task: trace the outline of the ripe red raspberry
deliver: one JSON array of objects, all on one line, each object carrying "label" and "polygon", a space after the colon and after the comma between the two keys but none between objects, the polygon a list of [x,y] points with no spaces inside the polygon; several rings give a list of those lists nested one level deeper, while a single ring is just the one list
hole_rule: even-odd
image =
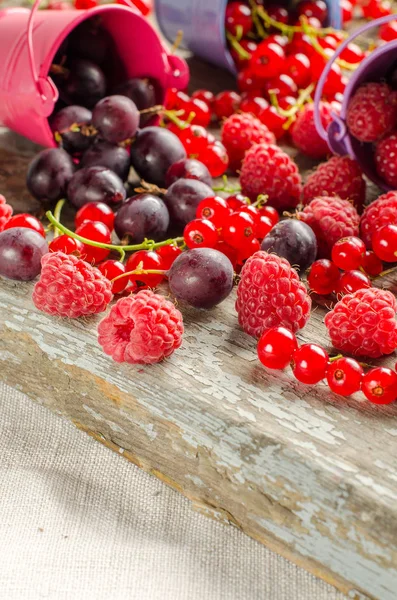
[{"label": "ripe red raspberry", "polygon": [[37,308],[49,314],[72,318],[99,313],[104,311],[112,298],[111,282],[102,275],[100,271],[89,264],[73,255],[67,255],[62,252],[52,252],[42,257],[42,268],[39,281],[35,285],[32,297],[34,303]]},{"label": "ripe red raspberry", "polygon": [[303,203],[308,204],[313,198],[321,196],[336,196],[342,199],[350,200],[359,211],[361,209],[365,200],[366,188],[366,184],[361,169],[356,161],[347,156],[342,157],[334,156],[324,163],[320,164],[314,172],[310,174],[303,188]]},{"label": "ripe red raspberry", "polygon": [[6,224],[9,220],[13,214],[13,210],[11,206],[7,204],[6,200],[4,196],[0,194],[0,232],[3,231]]},{"label": "ripe red raspberry", "polygon": [[396,319],[397,301],[391,292],[375,288],[358,290],[354,293],[344,296],[325,317],[325,323],[334,347],[339,350],[358,356],[365,356],[373,358],[392,353],[397,347],[397,323]]},{"label": "ripe red raspberry", "polygon": [[[321,138],[317,131],[314,121],[314,104],[306,104],[300,111],[294,124],[293,123],[291,134],[294,145],[302,152],[306,155],[314,159],[324,159],[330,152],[327,142]],[[320,102],[320,113],[323,126],[326,130],[332,120],[331,112],[337,112],[336,107],[327,102]]]},{"label": "ripe red raspberry", "polygon": [[221,133],[221,139],[229,155],[229,165],[231,169],[235,171],[240,169],[242,161],[247,150],[254,144],[261,143],[272,144],[276,144],[276,139],[273,133],[269,131],[268,127],[262,123],[259,119],[248,113],[243,113],[239,114],[234,114],[228,118],[223,123]]},{"label": "ripe red raspberry", "polygon": [[237,289],[237,296],[236,307],[239,323],[245,332],[257,338],[261,336],[263,332],[273,327],[283,326],[295,332],[304,327],[310,316],[311,300],[297,273],[284,258],[262,251],[258,251],[247,260],[241,272],[241,279]]},{"label": "ripe red raspberry", "polygon": [[299,202],[301,193],[301,179],[297,165],[282,149],[275,145],[262,144],[254,144],[246,153],[242,165],[240,179],[243,194],[255,201],[260,194],[268,194],[268,204],[280,210],[296,207]]},{"label": "ripe red raspberry", "polygon": [[346,119],[347,125],[350,132],[355,138],[362,142],[373,142],[380,139],[394,128],[397,122],[397,92],[392,91],[390,87],[385,83],[366,83],[358,88],[350,102],[348,107]]},{"label": "ripe red raspberry", "polygon": [[375,163],[377,174],[392,188],[397,188],[397,133],[392,133],[378,143],[375,149]]},{"label": "ripe red raspberry", "polygon": [[105,353],[113,358],[117,363],[125,362],[133,364],[150,364],[159,362],[173,353],[182,344],[183,324],[182,315],[172,302],[150,290],[143,290],[134,295],[122,298],[112,307],[108,315],[98,325],[98,340]]},{"label": "ripe red raspberry", "polygon": [[321,196],[312,200],[301,212],[297,213],[297,217],[309,225],[313,230],[317,239],[318,249],[317,258],[330,258],[333,245],[341,238],[351,236],[358,236],[360,218],[355,208],[349,201],[334,197]]},{"label": "ripe red raspberry", "polygon": [[374,233],[382,227],[389,224],[397,225],[397,191],[391,191],[382,195],[376,200],[366,207],[361,217],[360,226],[361,237],[365,243],[368,249],[372,249],[372,237]]}]

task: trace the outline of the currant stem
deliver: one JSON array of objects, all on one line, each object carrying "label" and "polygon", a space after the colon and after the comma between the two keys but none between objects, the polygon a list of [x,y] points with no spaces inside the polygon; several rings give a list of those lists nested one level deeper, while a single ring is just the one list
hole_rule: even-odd
[{"label": "currant stem", "polygon": [[162,270],[155,270],[137,269],[132,271],[128,271],[119,275],[111,280],[110,279],[111,283],[128,276],[135,275],[150,274],[167,275],[168,271]]},{"label": "currant stem", "polygon": [[241,45],[237,37],[233,36],[230,32],[226,31],[226,37],[232,47],[237,53],[240,58],[244,60],[248,60],[251,58],[251,54],[244,49]]},{"label": "currant stem", "polygon": [[[60,219],[62,210],[66,200],[62,199],[57,202],[57,203],[54,210],[54,216],[55,218],[59,223]],[[54,239],[59,236],[61,235],[61,231],[58,227],[54,227]]]},{"label": "currant stem", "polygon": [[306,88],[300,91],[299,95],[296,102],[290,109],[286,110],[282,109],[279,105],[277,95],[273,90],[269,90],[269,96],[272,104],[280,115],[290,119],[290,118],[294,117],[304,104],[311,98],[311,94],[315,88],[315,84],[313,83]]},{"label": "currant stem", "polygon": [[232,194],[237,193],[241,191],[241,187],[239,186],[233,187],[229,187],[228,177],[225,175],[222,176],[223,185],[221,186],[214,186],[212,187],[213,191],[221,191]]},{"label": "currant stem", "polygon": [[58,221],[50,211],[47,211],[46,215],[51,224],[57,228],[58,230],[72,238],[77,239],[87,245],[112,250],[119,252],[121,262],[124,260],[126,252],[134,252],[140,250],[154,250],[160,247],[174,244],[178,244],[184,241],[184,237],[171,238],[167,240],[157,243],[152,240],[145,239],[144,243],[133,245],[129,245],[123,246],[103,243],[94,241],[79,235],[67,228]]},{"label": "currant stem", "polygon": [[339,354],[329,358],[329,362],[331,363],[336,361],[337,360],[344,357],[343,356],[342,354],[341,354]]},{"label": "currant stem", "polygon": [[[312,31],[316,31],[307,24],[306,20],[302,18],[302,30],[310,37],[311,43],[316,52],[328,61],[329,57],[322,46],[318,42],[316,33]],[[355,64],[349,63],[339,58],[335,61],[342,69],[352,71],[356,70],[359,64],[359,63]]]}]

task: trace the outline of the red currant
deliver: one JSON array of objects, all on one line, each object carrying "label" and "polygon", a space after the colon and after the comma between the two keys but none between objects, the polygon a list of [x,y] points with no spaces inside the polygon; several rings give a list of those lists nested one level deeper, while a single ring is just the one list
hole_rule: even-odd
[{"label": "red currant", "polygon": [[314,262],[311,267],[308,276],[308,283],[312,291],[320,295],[328,295],[335,291],[337,288],[340,277],[340,273],[336,265],[328,259],[321,259]]},{"label": "red currant", "polygon": [[259,220],[260,221],[256,223],[256,233],[257,237],[261,240],[266,237],[266,235],[270,232],[274,225],[270,219],[270,218],[266,216],[261,214]]},{"label": "red currant", "polygon": [[[141,250],[136,252],[130,256],[126,264],[126,272],[141,270],[164,270],[164,266],[161,258],[157,252],[146,250]],[[129,279],[136,282],[140,282],[146,285],[155,288],[163,279],[165,274],[132,274]]]},{"label": "red currant", "polygon": [[177,108],[177,97],[178,89],[176,88],[169,88],[166,93],[166,95],[164,103],[166,109],[169,110],[173,110]]},{"label": "red currant", "polygon": [[[357,44],[353,43],[349,43],[347,47],[343,51],[340,56],[341,59],[351,64],[356,64],[361,62],[365,58],[365,54],[361,48]],[[397,28],[396,31],[397,34]]]},{"label": "red currant", "polygon": [[397,39],[397,21],[393,21],[383,25],[380,29],[379,34],[380,39],[381,39],[387,42],[390,41]]},{"label": "red currant", "polygon": [[366,4],[361,7],[364,17],[370,19],[375,19],[392,14],[392,8],[391,3],[387,0],[369,0],[368,4]]},{"label": "red currant", "polygon": [[86,204],[80,208],[76,214],[75,219],[75,226],[78,227],[85,221],[98,221],[103,223],[107,226],[110,231],[112,231],[114,227],[114,222],[115,216],[111,208],[107,204],[100,202],[92,202]]},{"label": "red currant", "polygon": [[194,99],[198,99],[206,103],[211,110],[214,104],[215,96],[211,91],[204,89],[200,89],[193,92],[191,98]]},{"label": "red currant", "polygon": [[240,211],[248,214],[251,216],[254,222],[255,227],[259,224],[260,218],[261,216],[258,208],[257,208],[251,204],[241,207]]},{"label": "red currant", "polygon": [[286,58],[285,70],[286,74],[290,76],[295,83],[298,88],[305,88],[310,81],[310,77],[311,67],[309,58],[305,54],[302,53],[292,54]]},{"label": "red currant", "polygon": [[261,216],[265,216],[269,219],[273,226],[277,224],[279,221],[279,215],[277,211],[274,207],[266,205],[259,209]]},{"label": "red currant", "polygon": [[78,240],[71,237],[65,234],[59,236],[54,238],[49,244],[49,249],[54,252],[59,251],[69,255],[74,254],[79,256],[84,254],[84,244]]},{"label": "red currant", "polygon": [[387,404],[391,403],[397,399],[397,375],[395,371],[385,367],[378,367],[372,369],[364,375],[361,388],[368,400],[376,404]]},{"label": "red currant", "polygon": [[314,50],[310,36],[306,34],[298,32],[294,34],[292,41],[287,45],[287,51],[288,55],[301,53],[307,56],[311,59],[312,55],[318,54]]},{"label": "red currant", "polygon": [[225,23],[226,30],[234,36],[238,36],[240,38],[246,36],[252,28],[253,24],[252,15],[250,8],[242,2],[234,1],[228,4],[226,8]]},{"label": "red currant", "polygon": [[232,212],[226,200],[218,196],[203,199],[199,204],[196,211],[196,217],[199,219],[206,219],[212,222],[218,228],[222,226],[224,221],[229,215]]},{"label": "red currant", "polygon": [[328,17],[328,13],[327,4],[322,0],[302,0],[297,6],[297,11],[299,16],[314,17],[318,19],[323,26]]},{"label": "red currant", "polygon": [[238,251],[222,241],[219,241],[215,248],[227,256],[231,262],[234,268],[236,266],[238,258]]},{"label": "red currant", "polygon": [[322,380],[326,375],[328,367],[329,357],[325,349],[316,344],[310,343],[303,345],[294,351],[292,357],[291,365],[294,375],[298,381],[308,384],[315,384]]},{"label": "red currant", "polygon": [[285,53],[282,47],[276,43],[265,40],[258,45],[257,49],[252,55],[250,63],[250,67],[254,74],[262,78],[269,79],[278,75],[283,69],[285,58]]},{"label": "red currant", "polygon": [[238,249],[237,263],[242,265],[247,259],[260,250],[260,243],[258,239],[254,237],[247,241],[243,246]]},{"label": "red currant", "polygon": [[288,24],[289,18],[289,14],[287,9],[282,6],[278,4],[273,4],[266,6],[266,10],[270,18],[271,18],[279,23]]},{"label": "red currant", "polygon": [[287,328],[280,326],[269,329],[264,332],[260,338],[258,344],[257,349],[259,360],[266,368],[279,370],[287,367],[291,361],[293,352],[298,348],[297,340],[294,334]]},{"label": "red currant", "polygon": [[82,10],[87,10],[95,7],[99,5],[98,4],[97,0],[73,0],[74,7],[77,9]]},{"label": "red currant", "polygon": [[360,389],[364,372],[360,364],[355,359],[342,357],[332,362],[329,366],[327,372],[327,381],[331,391],[343,396],[349,396],[359,391]]},{"label": "red currant", "polygon": [[[238,51],[232,48],[230,52],[238,70],[240,71],[247,68],[249,65],[250,58],[243,57]],[[243,49],[248,55],[252,55],[256,51],[257,47],[257,43],[255,41],[248,39],[242,39],[239,43]]]},{"label": "red currant", "polygon": [[351,0],[340,0],[340,7],[342,10],[342,21],[344,25],[349,23],[353,18],[353,6],[352,2],[349,1]]},{"label": "red currant", "polygon": [[354,293],[354,292],[364,288],[368,288],[372,286],[371,282],[367,275],[361,271],[357,270],[350,270],[352,271],[347,271],[341,274],[336,291],[338,295],[342,295]]},{"label": "red currant", "polygon": [[[99,265],[98,268],[105,277],[110,281],[115,278],[125,273],[126,269],[123,263],[113,260],[107,260]],[[116,281],[112,283],[112,290],[113,294],[118,294],[124,291],[129,281],[129,277],[123,277]]]},{"label": "red currant", "polygon": [[328,35],[324,37],[319,39],[318,42],[321,47],[325,49],[329,48],[333,50],[337,49],[338,43],[334,36]]},{"label": "red currant", "polygon": [[187,114],[186,117],[187,119],[190,115],[194,114],[191,120],[192,123],[199,125],[205,128],[209,126],[211,119],[211,112],[209,107],[204,101],[197,99],[192,99],[188,106],[188,110],[185,109]]},{"label": "red currant", "polygon": [[11,217],[5,224],[3,229],[5,230],[18,227],[23,228],[28,228],[34,230],[45,238],[46,236],[44,228],[41,222],[35,217],[27,213],[21,213]]},{"label": "red currant", "polygon": [[335,243],[332,249],[332,261],[341,269],[347,271],[357,269],[359,269],[362,263],[363,256],[366,250],[365,243],[360,238],[353,236],[342,238]]},{"label": "red currant", "polygon": [[218,233],[214,223],[206,219],[194,219],[188,223],[185,227],[183,235],[184,236],[184,240],[188,248],[200,248],[204,247],[209,248],[214,248],[218,241]]},{"label": "red currant", "polygon": [[226,201],[229,207],[233,212],[237,212],[242,208],[246,206],[249,202],[249,200],[244,195],[240,193],[236,193],[236,194],[231,195],[226,198]]},{"label": "red currant", "polygon": [[226,149],[223,144],[219,141],[215,141],[214,143],[208,145],[205,151],[199,154],[199,158],[207,167],[212,177],[219,177],[223,175],[226,171],[229,163],[228,155]]},{"label": "red currant", "polygon": [[372,244],[373,250],[378,257],[380,259],[385,262],[396,262],[397,258],[397,226],[392,224],[388,224],[375,231],[375,232],[372,238]]},{"label": "red currant", "polygon": [[258,78],[252,71],[249,66],[238,72],[237,78],[237,86],[239,91],[243,93],[248,93],[257,96],[261,97],[261,88],[263,81]]},{"label": "red currant", "polygon": [[[109,229],[104,223],[97,221],[84,221],[76,230],[76,234],[93,241],[105,244],[111,244],[111,235]],[[92,246],[84,243],[83,257],[88,263],[96,264],[102,261],[109,255],[110,251],[109,249]]]},{"label": "red currant", "polygon": [[250,215],[244,212],[234,212],[226,220],[222,232],[223,238],[226,243],[235,248],[240,249],[251,239],[255,237],[254,232],[254,220]]},{"label": "red currant", "polygon": [[214,142],[215,140],[214,136],[203,127],[202,126],[193,124],[193,125],[182,130],[182,135],[181,133],[180,139],[185,148],[188,155],[198,155],[203,152],[205,152],[209,144]]},{"label": "red currant", "polygon": [[269,106],[269,107],[263,114],[260,118],[261,122],[265,124],[269,130],[273,132],[276,138],[279,139],[286,133],[283,127],[286,122],[287,122],[287,118],[278,113],[277,109],[273,106]]},{"label": "red currant", "polygon": [[382,262],[376,255],[373,251],[366,251],[363,257],[362,262],[362,267],[367,274],[372,277],[376,277],[381,274],[383,270],[383,266]]},{"label": "red currant", "polygon": [[298,92],[298,88],[295,82],[289,75],[285,74],[280,75],[271,79],[265,83],[264,87],[264,91],[268,96],[271,91],[277,95],[281,97],[290,96],[294,97]]},{"label": "red currant", "polygon": [[245,113],[250,113],[256,117],[260,120],[265,112],[269,107],[269,102],[265,99],[258,96],[246,95],[242,100],[240,107],[240,110]]},{"label": "red currant", "polygon": [[241,101],[241,97],[237,93],[233,91],[227,90],[220,93],[216,95],[214,105],[214,112],[216,116],[219,120],[226,118],[237,112]]},{"label": "red currant", "polygon": [[160,246],[156,251],[160,257],[162,261],[162,267],[165,271],[169,270],[173,263],[176,259],[182,252],[182,251],[177,245],[173,244],[168,244],[170,245]]}]

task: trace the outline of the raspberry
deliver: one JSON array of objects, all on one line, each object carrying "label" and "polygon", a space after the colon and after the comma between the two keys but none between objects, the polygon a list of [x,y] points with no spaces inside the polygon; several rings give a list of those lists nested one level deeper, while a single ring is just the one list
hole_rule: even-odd
[{"label": "raspberry", "polygon": [[239,323],[245,332],[257,338],[270,328],[282,326],[294,332],[304,327],[310,316],[311,300],[297,273],[286,260],[275,255],[262,251],[258,251],[247,260],[241,272],[241,279],[237,289],[236,310],[238,314]]},{"label": "raspberry", "polygon": [[315,171],[310,174],[303,188],[303,203],[307,204],[314,198],[320,196],[336,196],[342,199],[350,200],[356,207],[359,211],[361,209],[365,200],[366,188],[366,184],[358,163],[347,156],[342,157],[334,156],[326,162],[319,165]]},{"label": "raspberry", "polygon": [[[321,138],[317,131],[314,121],[314,104],[306,104],[300,111],[292,128],[292,140],[295,146],[302,152],[308,156],[315,159],[321,159],[326,157],[330,151],[327,142]],[[336,111],[336,108],[328,102],[320,102],[320,109],[321,121],[326,131],[332,120],[331,111]]]},{"label": "raspberry", "polygon": [[384,226],[389,224],[393,224],[397,225],[397,191],[391,191],[382,195],[376,200],[366,207],[361,217],[360,225],[361,237],[365,243],[368,249],[372,249],[372,237],[375,232]]},{"label": "raspberry", "polygon": [[325,317],[325,323],[334,347],[339,350],[358,356],[364,356],[375,358],[392,353],[397,347],[397,323],[396,319],[397,301],[391,292],[375,288],[361,289],[352,294],[345,295]]},{"label": "raspberry", "polygon": [[373,142],[380,139],[394,128],[397,122],[397,93],[392,91],[390,87],[385,83],[366,83],[358,88],[350,102],[348,107],[346,119],[347,125],[350,132],[355,138],[362,142]]},{"label": "raspberry", "polygon": [[13,210],[11,206],[7,204],[6,200],[4,196],[0,194],[0,232],[3,231],[6,224],[9,220],[13,214]]},{"label": "raspberry", "polygon": [[392,188],[397,188],[397,133],[392,133],[378,143],[375,149],[375,165],[378,175]]},{"label": "raspberry", "polygon": [[280,210],[297,206],[299,202],[301,193],[301,179],[297,165],[282,149],[275,145],[262,144],[254,144],[246,153],[242,164],[240,180],[243,194],[255,201],[260,194],[268,194],[268,204]]},{"label": "raspberry", "polygon": [[117,363],[126,362],[132,364],[150,364],[159,362],[173,353],[182,344],[183,324],[182,315],[169,300],[149,290],[143,290],[132,296],[121,298],[111,309],[108,315],[98,325],[98,340],[105,353],[113,358]]},{"label": "raspberry", "polygon": [[358,236],[359,215],[354,207],[349,201],[334,197],[321,196],[314,199],[304,208],[302,212],[297,213],[297,217],[309,225],[313,230],[317,238],[318,250],[317,258],[330,258],[333,245],[339,240],[344,237],[353,236]]},{"label": "raspberry", "polygon": [[254,144],[260,143],[275,144],[276,139],[273,133],[269,131],[268,127],[260,122],[261,121],[252,115],[247,113],[234,114],[224,121],[221,132],[221,139],[229,155],[229,165],[232,170],[236,171],[241,167],[241,163],[247,150]]},{"label": "raspberry", "polygon": [[52,252],[42,257],[42,269],[40,279],[35,285],[32,297],[34,303],[37,308],[49,314],[72,318],[99,313],[104,311],[112,298],[111,282],[104,277],[100,271],[89,264],[73,255],[67,255],[62,252]]}]

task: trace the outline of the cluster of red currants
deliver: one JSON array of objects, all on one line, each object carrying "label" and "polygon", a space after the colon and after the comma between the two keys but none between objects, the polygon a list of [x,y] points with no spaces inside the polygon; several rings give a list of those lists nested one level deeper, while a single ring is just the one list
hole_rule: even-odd
[{"label": "cluster of red currants", "polygon": [[302,383],[315,385],[326,378],[330,390],[342,396],[349,396],[361,390],[369,401],[376,404],[388,404],[394,401],[396,397],[397,381],[397,373],[390,368],[382,367],[372,368],[365,373],[361,364],[353,358],[341,357],[330,358],[326,350],[318,344],[309,343],[299,346],[295,334],[288,329],[280,326],[267,330],[261,337],[258,343],[258,356],[262,364],[269,369],[281,370],[290,365],[295,378]]},{"label": "cluster of red currants", "polygon": [[218,196],[203,199],[197,207],[196,218],[186,225],[184,231],[184,241],[188,248],[197,248],[201,247],[214,248],[225,254],[231,261],[235,269],[241,267],[244,261],[260,249],[260,243],[279,220],[278,212],[273,207],[250,204],[248,200],[242,194],[238,193],[224,199]]}]

